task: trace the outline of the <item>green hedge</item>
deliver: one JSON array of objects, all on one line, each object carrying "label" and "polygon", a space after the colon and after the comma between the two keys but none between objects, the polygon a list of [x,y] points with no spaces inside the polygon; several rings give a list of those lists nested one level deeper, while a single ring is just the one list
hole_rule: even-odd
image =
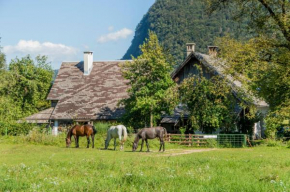
[{"label": "green hedge", "polygon": [[25,135],[27,135],[31,129],[32,130],[36,126],[35,124],[23,123],[10,122],[6,122],[0,121],[0,135],[6,135],[6,134],[10,136]]}]

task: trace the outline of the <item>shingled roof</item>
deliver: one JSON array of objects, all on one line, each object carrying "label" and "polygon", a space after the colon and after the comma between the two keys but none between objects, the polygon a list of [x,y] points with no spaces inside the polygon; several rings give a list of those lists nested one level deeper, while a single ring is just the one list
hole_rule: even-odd
[{"label": "shingled roof", "polygon": [[46,100],[58,100],[57,104],[51,115],[50,119],[55,120],[67,120],[71,119],[78,120],[95,120],[99,119],[110,120],[114,120],[123,115],[124,109],[116,107],[119,100],[127,97],[127,93],[126,91],[128,87],[127,82],[122,76],[119,65],[122,61],[100,61],[98,62],[93,62],[93,68],[89,75],[84,75],[83,62],[63,62],[48,96]]},{"label": "shingled roof", "polygon": [[[31,123],[49,123],[49,120],[52,113],[54,109],[54,107],[52,107],[47,109],[46,109],[30,116],[25,118],[26,122]],[[22,120],[18,121],[21,122],[22,122]]]}]

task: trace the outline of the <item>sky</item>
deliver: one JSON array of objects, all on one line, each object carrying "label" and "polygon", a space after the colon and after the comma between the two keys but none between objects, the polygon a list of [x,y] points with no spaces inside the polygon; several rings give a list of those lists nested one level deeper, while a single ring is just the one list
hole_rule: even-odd
[{"label": "sky", "polygon": [[34,58],[38,55],[47,55],[53,69],[58,69],[63,61],[78,61],[83,60],[83,51],[93,51],[94,61],[114,60],[121,59],[129,47],[134,36],[135,29],[138,24],[144,15],[156,0],[88,0],[84,1],[78,0],[0,0],[0,32],[2,52],[6,54],[8,65],[11,59],[20,58],[29,54]]}]

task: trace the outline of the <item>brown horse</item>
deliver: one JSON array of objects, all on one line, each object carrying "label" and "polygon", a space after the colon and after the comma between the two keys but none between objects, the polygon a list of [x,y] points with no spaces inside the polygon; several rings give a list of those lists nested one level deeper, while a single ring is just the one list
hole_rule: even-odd
[{"label": "brown horse", "polygon": [[77,149],[79,146],[79,136],[86,136],[87,138],[87,148],[89,148],[90,141],[90,137],[89,139],[90,135],[92,139],[92,148],[94,148],[94,137],[97,131],[96,130],[94,126],[88,124],[84,125],[76,125],[70,129],[68,133],[67,134],[66,143],[66,147],[69,147],[71,143],[71,139],[72,135],[73,135],[75,139],[75,144]]},{"label": "brown horse", "polygon": [[135,139],[133,143],[132,151],[136,151],[137,147],[138,147],[139,139],[142,139],[142,142],[140,151],[142,151],[144,140],[146,141],[147,151],[148,153],[149,151],[149,146],[147,138],[148,139],[153,139],[157,137],[159,138],[160,142],[160,146],[159,150],[160,152],[163,145],[163,151],[165,151],[164,140],[163,140],[165,135],[165,137],[167,136],[167,132],[165,128],[163,127],[153,127],[151,128],[144,128],[139,131],[136,135]]}]

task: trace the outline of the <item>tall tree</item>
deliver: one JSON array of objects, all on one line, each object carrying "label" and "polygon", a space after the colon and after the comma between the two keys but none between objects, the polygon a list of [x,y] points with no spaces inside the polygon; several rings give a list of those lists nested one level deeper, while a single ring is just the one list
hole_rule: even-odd
[{"label": "tall tree", "polygon": [[254,30],[259,34],[267,35],[274,40],[273,45],[286,47],[290,50],[290,18],[289,20],[290,12],[289,13],[290,6],[290,2],[287,0],[207,0],[208,8],[209,12],[212,13],[220,9],[224,10],[228,10],[232,7],[236,7],[235,18],[239,20],[250,19],[249,27]]},{"label": "tall tree", "polygon": [[[6,66],[6,60],[5,55],[6,54],[2,53],[2,49],[1,44],[0,45],[0,70],[3,70]],[[0,43],[1,43],[1,36],[0,38]]]},{"label": "tall tree", "polygon": [[49,89],[51,85],[53,75],[53,71],[49,63],[47,63],[47,56],[37,56],[35,60],[36,62],[28,56],[20,59],[16,58],[17,59],[12,60],[9,66],[9,72],[13,75],[12,86],[7,86],[6,92],[13,98],[16,103],[18,103],[22,110],[24,115],[27,115],[49,107],[49,103],[46,99]]},{"label": "tall tree", "polygon": [[133,62],[127,62],[121,66],[124,78],[129,80],[130,89],[128,89],[129,97],[121,101],[121,102],[125,107],[126,112],[125,117],[132,125],[140,126],[148,125],[148,122],[151,128],[162,112],[171,112],[176,103],[167,100],[170,93],[170,89],[174,84],[173,80],[171,79],[170,74],[173,68],[173,64],[171,60],[171,56],[165,53],[164,49],[160,45],[156,34],[149,30],[149,39],[145,40],[144,44],[140,47],[142,54],[136,58],[132,57]]},{"label": "tall tree", "polygon": [[[219,38],[217,42],[221,49],[220,56],[226,60],[227,72],[236,78],[244,82],[252,92],[266,100],[270,104],[271,112],[267,119],[267,126],[273,131],[282,124],[282,119],[290,119],[290,112],[286,113],[289,109],[290,103],[290,22],[290,2],[285,0],[208,0],[208,3],[210,12],[220,9],[228,9],[233,6],[237,7],[236,18],[243,21],[245,15],[250,15],[249,28],[255,31],[257,35],[253,38],[245,42],[241,42],[229,37]],[[280,124],[278,123],[277,119],[280,119]]]},{"label": "tall tree", "polygon": [[4,115],[6,110],[6,115],[1,116],[8,118],[12,120],[18,120],[18,119],[29,115],[38,111],[49,107],[49,102],[45,100],[52,82],[53,71],[52,70],[49,63],[47,63],[47,57],[43,56],[37,56],[35,60],[31,59],[29,55],[20,59],[17,58],[11,61],[9,65],[9,70],[3,70],[0,79],[1,79],[0,88],[0,100],[3,104],[0,108]]},{"label": "tall tree", "polygon": [[181,101],[184,105],[186,109],[189,113],[189,118],[191,126],[194,130],[199,130],[205,133],[210,133],[214,132],[217,128],[221,128],[225,131],[229,132],[236,128],[235,124],[238,120],[238,114],[235,114],[235,108],[237,101],[233,94],[232,89],[227,82],[223,78],[216,76],[212,77],[211,79],[207,79],[201,74],[185,79],[179,87]]}]

